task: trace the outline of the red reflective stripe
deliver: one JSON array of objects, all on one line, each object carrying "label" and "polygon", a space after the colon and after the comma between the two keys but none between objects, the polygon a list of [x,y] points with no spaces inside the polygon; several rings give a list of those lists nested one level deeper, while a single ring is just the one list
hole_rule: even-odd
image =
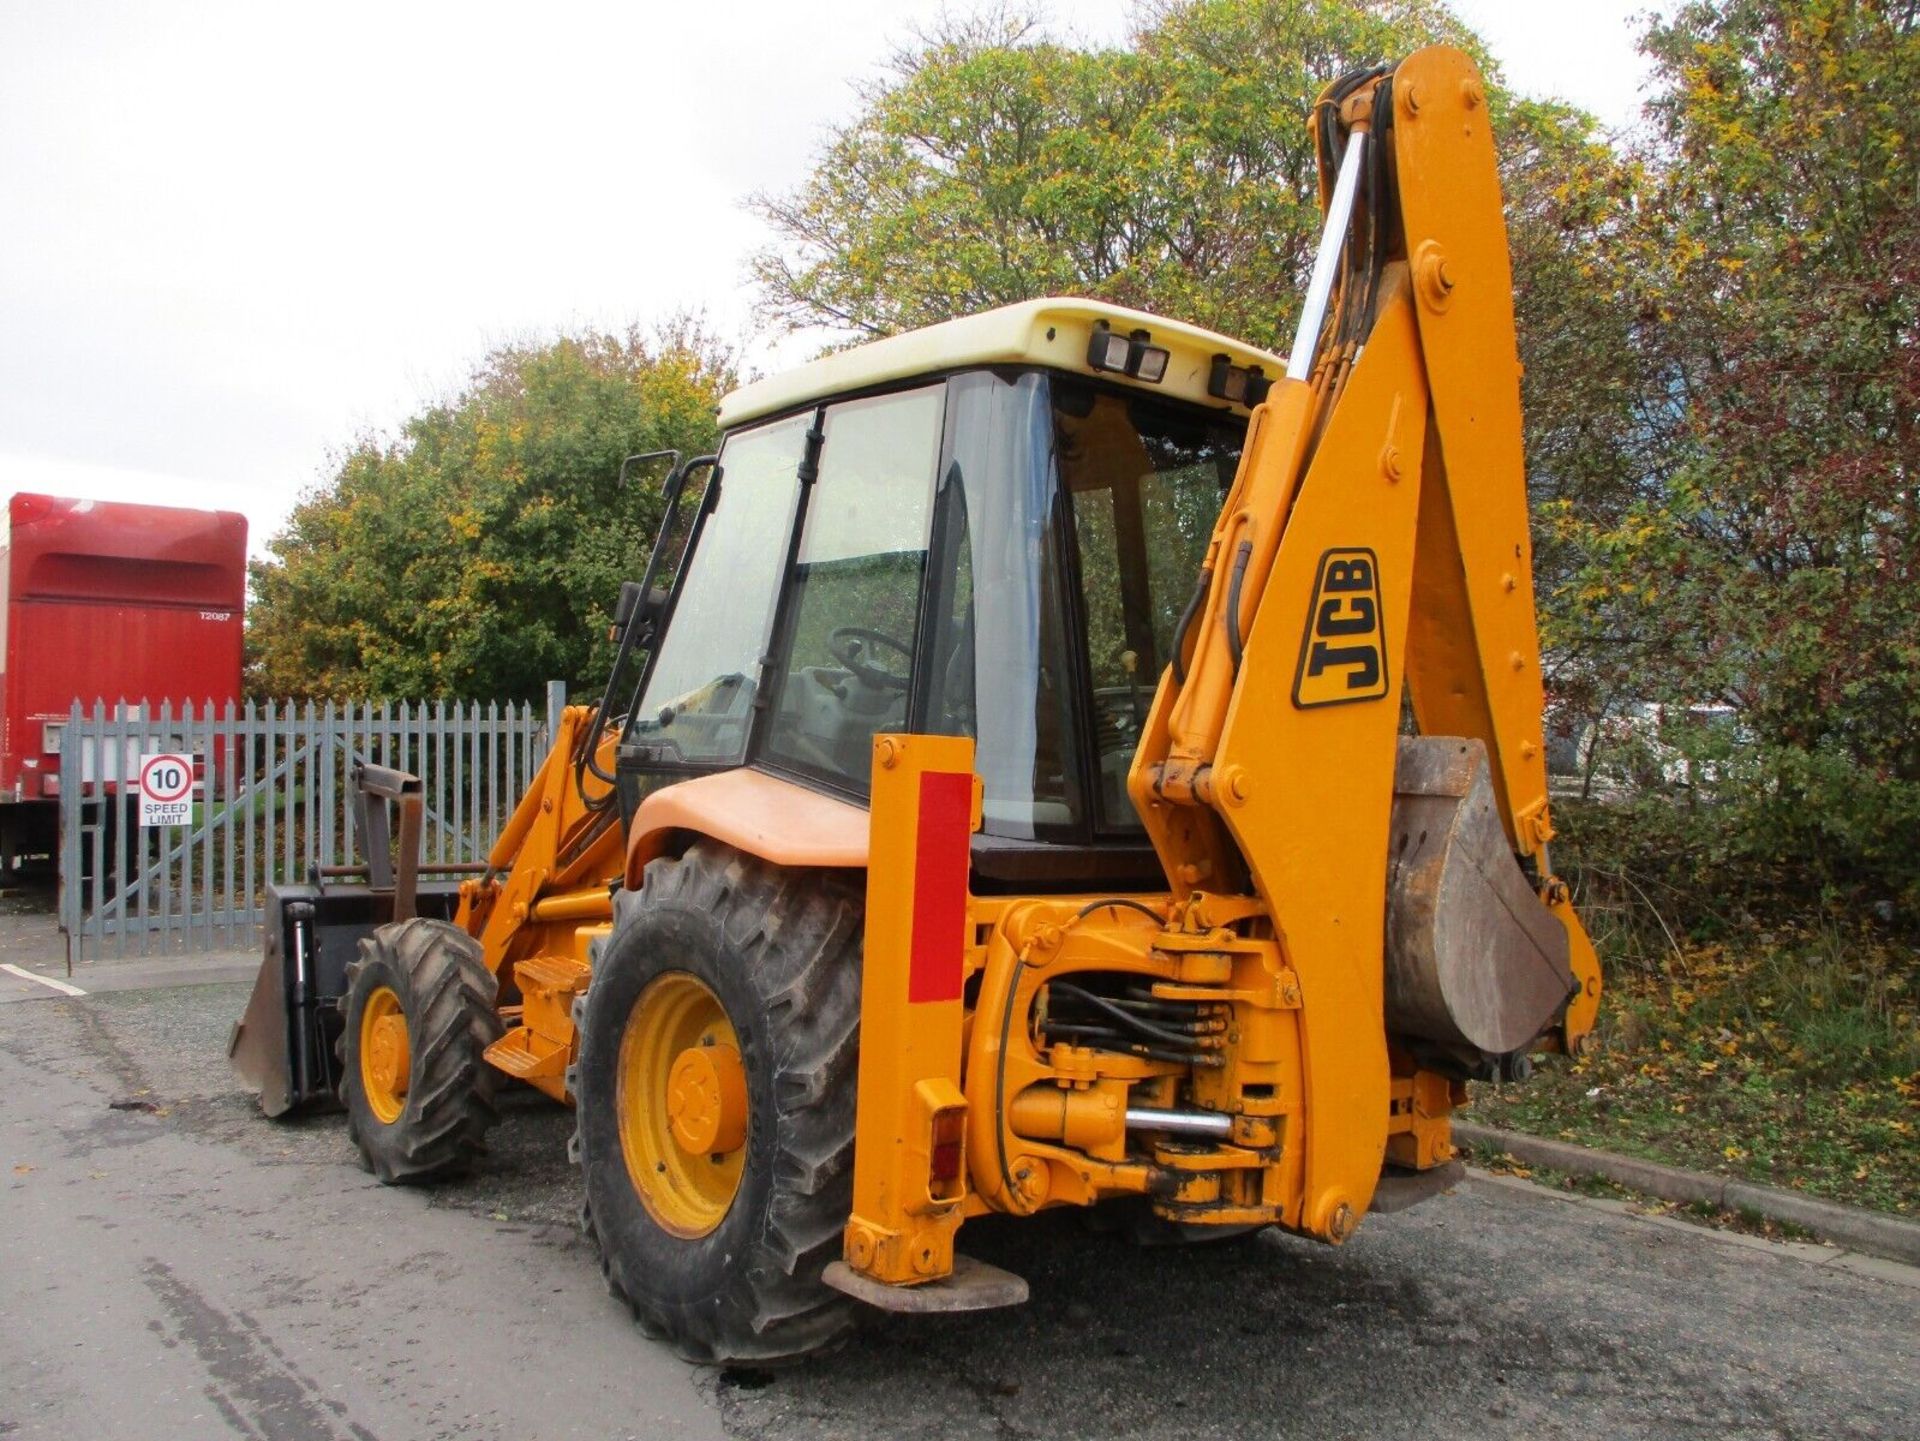
[{"label": "red reflective stripe", "polygon": [[916,843],[912,935],[909,972],[908,1001],[912,1003],[955,1001],[961,997],[969,860],[972,778],[968,773],[929,772],[922,774]]}]

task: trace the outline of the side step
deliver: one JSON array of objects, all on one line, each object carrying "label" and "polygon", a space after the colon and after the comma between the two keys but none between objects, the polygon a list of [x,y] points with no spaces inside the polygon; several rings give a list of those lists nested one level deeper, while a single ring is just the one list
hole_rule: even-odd
[{"label": "side step", "polygon": [[1026,1303],[1030,1295],[1027,1280],[1005,1270],[957,1253],[950,1276],[913,1286],[898,1286],[876,1281],[857,1272],[842,1259],[830,1262],[821,1279],[830,1287],[884,1311],[908,1314],[936,1314],[984,1310]]},{"label": "side step", "polygon": [[486,1061],[504,1073],[529,1082],[559,1077],[565,1069],[568,1058],[567,1047],[544,1044],[527,1027],[521,1026],[508,1031],[488,1047],[483,1057]]}]

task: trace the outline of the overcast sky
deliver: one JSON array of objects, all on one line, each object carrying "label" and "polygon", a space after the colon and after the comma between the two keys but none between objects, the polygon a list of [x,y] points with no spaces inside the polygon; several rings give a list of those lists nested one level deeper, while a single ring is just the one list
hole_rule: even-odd
[{"label": "overcast sky", "polygon": [[[939,0],[722,0],[709,4],[595,3],[158,3],[154,0],[0,0],[0,495],[20,489],[244,510],[257,552],[301,492],[325,479],[337,450],[452,392],[492,344],[587,325],[618,328],[698,307],[762,369],[805,357],[809,343],[751,333],[745,258],[767,238],[742,199],[801,180],[827,127],[853,112],[853,83],[873,76],[891,46],[942,9]],[[1455,0],[1454,7],[1487,38],[1516,89],[1572,99],[1617,126],[1634,119],[1643,72],[1632,41],[1643,0]],[[1116,0],[1053,0],[1056,28],[1094,42],[1122,39],[1131,7]]]}]

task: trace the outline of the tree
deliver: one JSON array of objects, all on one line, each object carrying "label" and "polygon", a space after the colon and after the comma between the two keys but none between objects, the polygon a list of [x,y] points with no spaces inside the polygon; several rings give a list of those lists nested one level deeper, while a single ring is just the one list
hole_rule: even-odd
[{"label": "tree", "polygon": [[[1590,621],[1609,613],[1650,696],[1679,706],[1727,705],[1749,740],[1718,769],[1724,808],[1692,846],[1813,879],[1832,894],[1895,893],[1920,903],[1920,863],[1911,840],[1920,816],[1920,496],[1920,128],[1911,101],[1920,84],[1920,5],[1879,0],[1740,0],[1682,5],[1644,34],[1656,81],[1643,163],[1655,181],[1625,243],[1634,257],[1621,309],[1642,318],[1634,344],[1655,445],[1631,457],[1641,491],[1621,519],[1570,510],[1562,517],[1570,549],[1583,553]],[[1717,738],[1680,729],[1679,744],[1712,750]]]},{"label": "tree", "polygon": [[681,321],[653,336],[582,334],[543,345],[511,345],[492,352],[459,395],[408,420],[398,438],[365,437],[344,456],[332,480],[304,499],[251,574],[248,677],[256,695],[401,697],[437,695],[530,698],[554,677],[590,689],[602,681],[611,656],[604,638],[620,581],[638,577],[660,515],[660,467],[624,490],[616,483],[623,456],[671,446],[688,455],[712,447],[715,405],[733,382],[733,357],[694,321]]},{"label": "tree", "polygon": [[1145,6],[1127,47],[1076,50],[1012,11],[947,26],[902,52],[798,188],[757,202],[780,239],[754,266],[772,319],[863,338],[1049,292],[1072,291],[1167,313],[1285,349],[1319,223],[1307,109],[1328,79],[1439,39],[1464,46],[1488,72],[1512,250],[1543,633],[1556,701],[1584,716],[1654,701],[1680,719],[1704,706],[1731,709],[1735,727],[1674,727],[1689,791],[1713,790],[1722,804],[1694,816],[1660,796],[1635,834],[1683,862],[1740,863],[1750,881],[1920,895],[1920,606],[1915,606],[1916,466],[1920,464],[1920,139],[1911,98],[1920,88],[1917,0],[1731,0],[1679,4],[1644,30],[1655,81],[1644,134],[1613,138],[1576,110],[1510,95],[1472,33],[1434,0],[1163,0]]},{"label": "tree", "polygon": [[[1630,229],[1646,176],[1574,108],[1509,95],[1479,40],[1436,0],[1165,0],[1145,8],[1128,49],[1085,51],[1058,43],[1014,11],[951,24],[899,54],[853,120],[833,134],[811,176],[794,191],[755,202],[781,239],[754,261],[766,312],[776,322],[871,337],[1050,292],[1086,294],[1191,320],[1279,351],[1287,349],[1320,229],[1317,166],[1306,118],[1321,89],[1338,75],[1442,41],[1466,47],[1489,76],[1509,212],[1535,496],[1542,504],[1577,499],[1585,519],[1624,523],[1648,469],[1650,444],[1635,328],[1614,303],[1634,272],[1620,241]],[[1597,705],[1610,627],[1589,608],[1559,603],[1586,555],[1563,530],[1543,524],[1537,540],[1556,685],[1580,706]]]},{"label": "tree", "polygon": [[1344,72],[1443,38],[1485,52],[1437,0],[1208,0],[1147,7],[1129,49],[1082,50],[1051,40],[1033,20],[1007,9],[947,25],[896,55],[887,78],[864,93],[860,114],[833,133],[811,176],[792,193],[757,196],[754,206],[782,239],[753,264],[769,316],[791,326],[823,325],[864,339],[1051,292],[1081,293],[1208,323],[1258,344],[1285,347],[1319,227],[1314,154],[1305,117],[1320,88]]},{"label": "tree", "polygon": [[1711,644],[1691,647],[1699,687],[1740,704],[1770,741],[1808,749],[1835,744],[1853,761],[1920,783],[1920,574],[1920,128],[1911,104],[1920,80],[1920,6],[1863,0],[1746,0],[1732,5],[1688,5],[1646,37],[1664,89],[1653,108],[1665,165],[1658,217],[1683,350],[1671,358],[1671,375],[1686,397],[1688,451],[1677,498],[1685,500],[1683,596],[1719,619]]}]

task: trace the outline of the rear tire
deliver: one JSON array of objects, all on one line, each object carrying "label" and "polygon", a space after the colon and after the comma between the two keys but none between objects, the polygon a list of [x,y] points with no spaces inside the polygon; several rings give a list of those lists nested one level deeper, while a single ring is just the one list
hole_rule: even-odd
[{"label": "rear tire", "polygon": [[[616,896],[616,921],[579,1008],[580,1050],[571,1083],[578,1117],[574,1153],[584,1172],[583,1226],[599,1251],[606,1280],[648,1334],[669,1341],[686,1359],[706,1363],[779,1363],[828,1349],[852,1328],[852,1303],[820,1282],[824,1266],[838,1256],[851,1205],[863,899],[857,875],[776,867],[713,843],[700,843],[681,858],[650,862],[642,889]],[[725,1014],[707,1033],[730,1027],[745,1080],[746,1113],[737,1184],[718,1211],[676,1201],[672,1174],[720,1156],[681,1159],[636,1141],[632,1115],[622,1130],[622,1052],[635,1065],[630,1028],[644,1033],[659,996],[688,993],[690,977]],[[665,1108],[664,1087],[638,1087],[628,1075],[624,1095]],[[631,1165],[629,1148],[648,1162]]]},{"label": "rear tire", "polygon": [[[464,1170],[484,1149],[484,1134],[497,1118],[494,1097],[498,1074],[483,1055],[505,1029],[495,1007],[497,984],[483,963],[480,943],[447,922],[417,918],[383,926],[360,942],[360,957],[346,969],[345,1025],[341,1040],[342,1098],[348,1113],[348,1132],[368,1169],[384,1184],[423,1184]],[[366,1049],[370,1005],[377,1025],[382,1010],[404,1017],[405,1082],[396,1090],[390,1074],[383,1083],[379,1059]]]}]

